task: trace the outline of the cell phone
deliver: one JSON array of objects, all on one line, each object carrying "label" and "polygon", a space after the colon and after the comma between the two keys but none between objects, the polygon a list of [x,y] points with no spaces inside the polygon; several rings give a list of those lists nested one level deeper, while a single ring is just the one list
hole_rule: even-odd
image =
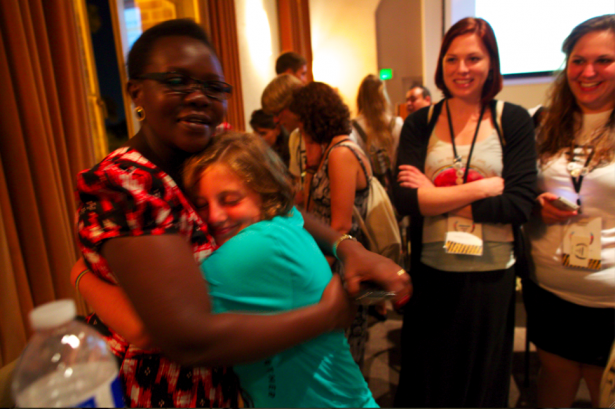
[{"label": "cell phone", "polygon": [[561,210],[568,211],[575,211],[579,209],[579,206],[575,203],[562,197],[558,197],[557,199],[551,202],[552,205],[557,208]]},{"label": "cell phone", "polygon": [[387,291],[383,289],[375,284],[370,282],[365,282],[361,284],[359,293],[354,299],[355,303],[362,305],[371,305],[379,303],[383,301],[391,299],[396,296],[396,292]]}]

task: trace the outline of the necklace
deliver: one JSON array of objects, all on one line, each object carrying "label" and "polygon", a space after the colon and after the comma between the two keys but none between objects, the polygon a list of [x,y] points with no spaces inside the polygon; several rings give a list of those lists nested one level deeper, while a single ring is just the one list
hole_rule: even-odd
[{"label": "necklace", "polygon": [[466,183],[470,166],[470,162],[473,151],[484,113],[486,105],[482,105],[481,111],[473,138],[464,172],[461,157],[456,150],[455,138],[449,106],[447,98],[446,103],[446,107],[449,129],[454,157],[453,164],[456,174],[456,184],[459,185]]}]

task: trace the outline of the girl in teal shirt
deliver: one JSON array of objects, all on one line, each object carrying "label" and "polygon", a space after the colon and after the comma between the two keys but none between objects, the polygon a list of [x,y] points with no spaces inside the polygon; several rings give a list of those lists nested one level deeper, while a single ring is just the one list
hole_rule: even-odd
[{"label": "girl in teal shirt", "polygon": [[[293,205],[293,194],[289,175],[282,163],[260,138],[246,134],[226,134],[217,138],[206,151],[189,161],[185,173],[185,187],[220,248],[203,261],[201,269],[208,284],[213,311],[217,313],[228,312],[277,313],[317,303],[331,278],[331,269],[317,244],[304,228],[302,215]],[[264,360],[250,364],[234,366],[242,387],[247,392],[255,407],[377,407],[359,368],[353,360],[343,330],[325,334]]]}]

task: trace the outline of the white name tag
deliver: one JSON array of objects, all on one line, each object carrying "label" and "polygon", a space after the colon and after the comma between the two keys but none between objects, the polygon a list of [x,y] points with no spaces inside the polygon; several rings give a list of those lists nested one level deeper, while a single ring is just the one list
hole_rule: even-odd
[{"label": "white name tag", "polygon": [[594,270],[601,270],[601,217],[586,218],[570,224],[566,230],[565,228],[562,244],[562,264],[567,267]]},{"label": "white name tag", "polygon": [[458,216],[449,216],[447,222],[447,230],[444,248],[447,254],[457,254],[478,256],[482,256],[483,252],[482,226],[480,223],[476,223],[471,219]]}]

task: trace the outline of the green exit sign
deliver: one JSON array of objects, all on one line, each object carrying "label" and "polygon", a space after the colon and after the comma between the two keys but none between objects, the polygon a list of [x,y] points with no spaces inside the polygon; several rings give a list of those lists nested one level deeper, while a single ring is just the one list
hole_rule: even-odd
[{"label": "green exit sign", "polygon": [[392,74],[392,69],[386,68],[380,70],[380,79],[383,80],[387,80],[392,79],[393,73]]}]

